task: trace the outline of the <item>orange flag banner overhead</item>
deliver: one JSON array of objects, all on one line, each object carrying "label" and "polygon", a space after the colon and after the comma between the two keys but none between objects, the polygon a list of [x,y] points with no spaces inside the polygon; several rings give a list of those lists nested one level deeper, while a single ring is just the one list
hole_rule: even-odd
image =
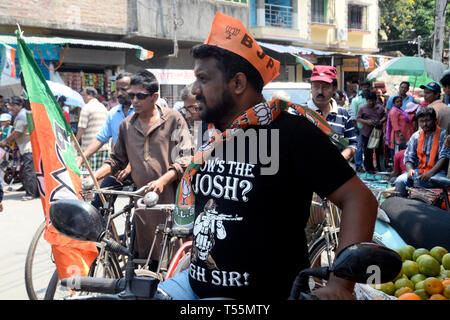
[{"label": "orange flag banner overhead", "polygon": [[17,31],[18,43],[17,50],[26,93],[32,110],[27,115],[27,120],[30,133],[34,163],[39,184],[39,189],[47,226],[43,237],[52,245],[52,252],[60,279],[76,275],[87,275],[91,264],[95,259],[98,253],[95,243],[73,240],[57,232],[52,225],[49,216],[49,210],[52,204],[61,199],[80,199],[81,182],[80,173],[76,163],[75,153],[70,141],[72,131],[64,116],[63,112],[56,101],[29,48],[19,33]]},{"label": "orange flag banner overhead", "polygon": [[261,75],[265,85],[271,81],[279,75],[280,62],[265,54],[259,45],[243,25],[240,20],[224,14],[217,12],[212,24],[211,30],[209,35],[205,42],[205,44],[216,46],[234,53],[242,57],[251,63]]}]

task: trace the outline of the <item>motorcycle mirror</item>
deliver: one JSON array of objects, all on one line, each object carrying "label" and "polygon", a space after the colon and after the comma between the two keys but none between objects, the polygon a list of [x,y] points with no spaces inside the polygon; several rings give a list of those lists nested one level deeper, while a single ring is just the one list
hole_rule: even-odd
[{"label": "motorcycle mirror", "polygon": [[80,200],[68,199],[59,200],[52,204],[49,211],[50,218],[50,222],[55,228],[59,232],[73,239],[83,241],[99,241],[105,230],[104,221],[101,215],[95,207],[88,203]]},{"label": "motorcycle mirror", "polygon": [[375,281],[372,283],[385,283],[393,280],[399,273],[402,267],[402,259],[398,253],[390,249],[383,246],[368,242],[362,242],[348,246],[339,253],[329,271],[335,274],[335,276],[359,283],[367,283],[370,278]]}]

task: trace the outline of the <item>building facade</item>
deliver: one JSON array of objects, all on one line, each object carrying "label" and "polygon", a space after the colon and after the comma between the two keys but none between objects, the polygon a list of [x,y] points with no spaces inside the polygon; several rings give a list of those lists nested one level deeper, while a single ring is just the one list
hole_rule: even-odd
[{"label": "building facade", "polygon": [[[280,76],[275,81],[307,81],[310,73],[303,69],[292,54],[294,53],[315,63],[331,64],[337,66],[340,79],[340,87],[344,87],[347,79],[356,75],[360,80],[366,70],[361,62],[361,56],[377,52],[378,15],[378,0],[158,0],[18,0],[0,2],[0,41],[14,46],[14,32],[19,24],[24,32],[25,38],[34,42],[29,43],[46,78],[58,75],[69,85],[78,89],[82,86],[90,85],[97,86],[107,97],[114,88],[114,77],[120,69],[132,72],[142,68],[152,69],[162,82],[161,95],[173,103],[184,86],[193,80],[193,61],[189,53],[191,47],[205,40],[216,12],[219,11],[237,18],[247,27],[267,53],[281,62]],[[154,52],[153,58],[144,61],[138,57],[143,48]]]}]

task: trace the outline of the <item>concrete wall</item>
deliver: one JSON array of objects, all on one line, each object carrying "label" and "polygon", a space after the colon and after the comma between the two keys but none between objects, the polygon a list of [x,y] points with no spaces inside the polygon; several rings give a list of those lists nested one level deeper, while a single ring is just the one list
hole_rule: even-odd
[{"label": "concrete wall", "polygon": [[17,22],[23,27],[32,27],[49,29],[66,30],[84,32],[125,35],[128,29],[127,20],[127,1],[123,0],[58,0],[0,0],[0,25],[11,25],[15,26]]},{"label": "concrete wall", "polygon": [[[230,2],[209,0],[176,0],[177,5],[175,15],[178,23],[177,32],[177,40],[182,41],[186,41],[203,42],[209,34],[210,29],[216,10],[241,20],[244,26],[248,27],[249,23],[249,12],[248,5]],[[174,0],[149,0],[147,1],[133,1],[137,9],[130,8],[131,12],[136,11],[136,22],[129,21],[135,26],[134,35],[145,37],[161,39],[172,39],[174,35],[174,26],[173,22],[174,10],[172,4]]]}]

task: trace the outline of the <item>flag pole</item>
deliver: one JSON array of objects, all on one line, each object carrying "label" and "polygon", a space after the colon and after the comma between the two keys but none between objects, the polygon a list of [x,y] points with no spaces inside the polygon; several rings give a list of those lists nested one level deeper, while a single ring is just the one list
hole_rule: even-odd
[{"label": "flag pole", "polygon": [[[83,163],[87,168],[92,179],[95,187],[98,190],[100,190],[100,187],[96,178],[95,177],[91,167],[78,142],[73,132],[72,131],[71,136],[72,140],[74,143],[76,149],[81,156],[83,161]],[[120,239],[117,230],[115,226],[114,221],[111,220],[110,223],[114,239],[119,243]],[[99,193],[99,196],[103,204],[104,206],[106,202],[105,196],[101,193]],[[122,259],[124,263],[126,262],[125,257],[126,256],[122,255]],[[109,215],[108,220],[110,217]]]},{"label": "flag pole", "polygon": [[[88,170],[89,173],[93,181],[94,185],[97,190],[100,190],[100,187],[96,178],[95,177],[91,167],[80,146],[73,132],[72,131],[71,136],[71,137],[76,149],[81,156],[84,164]],[[105,204],[106,200],[103,194],[99,193],[100,198],[103,204]]]}]

